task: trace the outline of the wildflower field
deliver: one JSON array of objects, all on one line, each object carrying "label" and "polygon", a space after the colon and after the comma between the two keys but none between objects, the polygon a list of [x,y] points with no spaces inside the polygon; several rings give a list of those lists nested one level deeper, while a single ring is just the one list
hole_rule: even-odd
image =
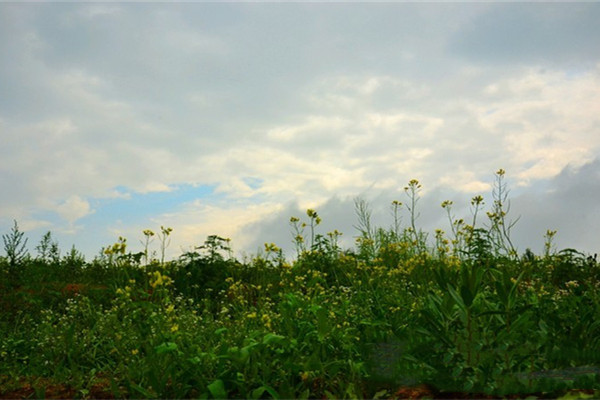
[{"label": "wildflower field", "polygon": [[289,220],[296,253],[286,257],[275,243],[266,244],[263,252],[242,262],[233,256],[228,239],[210,235],[202,245],[170,262],[163,259],[171,228],[143,232],[144,252],[130,253],[124,237],[88,263],[75,248],[62,257],[50,233],[43,237],[34,256],[25,251],[25,240],[17,225],[3,237],[6,256],[0,258],[0,397],[119,398],[360,398],[459,397],[496,398],[501,397],[600,398],[600,266],[595,258],[571,249],[557,251],[552,244],[553,231],[547,231],[544,254],[518,253],[511,242],[504,171],[497,171],[492,203],[487,209],[481,196],[472,198],[472,215],[466,220],[454,218],[450,201],[441,204],[449,219],[449,231],[422,232],[416,225],[420,185],[415,179],[405,187],[406,199],[391,203],[392,224],[384,228],[372,226],[368,202],[356,199],[357,240],[353,250],[339,247],[340,232],[319,233],[320,216],[314,209]]}]

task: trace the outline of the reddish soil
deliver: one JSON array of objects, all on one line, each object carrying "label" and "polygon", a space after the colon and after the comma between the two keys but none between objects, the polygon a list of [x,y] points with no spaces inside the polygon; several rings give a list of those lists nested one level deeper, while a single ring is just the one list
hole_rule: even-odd
[{"label": "reddish soil", "polygon": [[89,388],[85,395],[68,385],[55,383],[45,378],[30,378],[26,380],[22,378],[19,382],[20,387],[6,390],[0,387],[0,399],[35,399],[39,398],[54,399],[72,399],[79,398],[102,399],[113,399],[115,398],[110,389],[110,383],[106,380],[100,380]]},{"label": "reddish soil", "polygon": [[[94,399],[115,399],[110,387],[109,379],[99,378],[88,390],[86,394],[68,385],[55,383],[45,378],[31,377],[27,379],[23,378],[16,383],[11,385],[13,389],[0,388],[0,399],[35,399],[39,398],[54,399],[73,399],[77,398]],[[498,397],[479,393],[449,392],[440,392],[426,385],[399,387],[387,400],[406,399],[498,399]],[[522,399],[526,397],[530,397],[542,399],[557,397],[548,393],[532,393],[525,395],[510,395],[502,398],[507,399]],[[571,390],[572,394],[579,393],[593,396],[594,390]]]}]

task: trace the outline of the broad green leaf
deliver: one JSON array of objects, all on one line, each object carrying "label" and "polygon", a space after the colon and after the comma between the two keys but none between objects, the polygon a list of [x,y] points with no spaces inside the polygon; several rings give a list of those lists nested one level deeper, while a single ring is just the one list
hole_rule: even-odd
[{"label": "broad green leaf", "polygon": [[223,382],[221,379],[217,379],[207,386],[208,389],[214,398],[219,399],[223,399],[227,398],[227,393]]}]

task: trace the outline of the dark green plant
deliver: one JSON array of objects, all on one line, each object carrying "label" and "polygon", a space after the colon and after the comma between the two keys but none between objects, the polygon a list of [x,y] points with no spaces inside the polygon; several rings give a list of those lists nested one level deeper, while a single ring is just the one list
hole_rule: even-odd
[{"label": "dark green plant", "polygon": [[26,247],[28,238],[24,238],[24,232],[20,231],[16,220],[14,220],[14,224],[9,234],[1,235],[4,243],[4,248],[8,262],[8,267],[9,279],[14,282],[18,281],[19,272],[19,267],[28,256],[28,251]]},{"label": "dark green plant", "polygon": [[53,240],[52,235],[49,230],[42,238],[36,249],[38,253],[38,259],[42,261],[57,264],[60,260],[60,251],[59,246],[57,241]]}]

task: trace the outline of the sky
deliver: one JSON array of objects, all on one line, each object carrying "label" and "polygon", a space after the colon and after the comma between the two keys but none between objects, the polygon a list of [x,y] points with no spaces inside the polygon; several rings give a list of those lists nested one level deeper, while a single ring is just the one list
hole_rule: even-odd
[{"label": "sky", "polygon": [[[511,201],[510,219],[518,220],[512,235],[519,251],[542,252],[546,230],[556,230],[556,249],[571,247],[592,254],[600,249],[600,28],[600,3],[388,2],[294,2],[160,3],[0,2],[0,233],[9,233],[15,219],[29,239],[30,252],[49,230],[65,252],[74,245],[90,259],[121,236],[127,237],[130,251],[142,250],[143,229],[173,228],[168,256],[173,258],[202,244],[213,233],[230,239],[236,254],[256,254],[265,242],[274,242],[293,256],[290,216],[306,218],[305,209],[315,208],[323,221],[317,232],[342,231],[344,246],[351,247],[357,234],[354,201],[358,196],[371,204],[374,222],[383,227],[391,225],[390,202],[407,200],[403,187],[413,178],[422,184],[417,226],[427,231],[450,229],[441,201],[453,199],[455,216],[469,218],[471,197],[482,194],[489,210],[495,170],[504,168]],[[403,225],[410,220],[404,209]]]}]

